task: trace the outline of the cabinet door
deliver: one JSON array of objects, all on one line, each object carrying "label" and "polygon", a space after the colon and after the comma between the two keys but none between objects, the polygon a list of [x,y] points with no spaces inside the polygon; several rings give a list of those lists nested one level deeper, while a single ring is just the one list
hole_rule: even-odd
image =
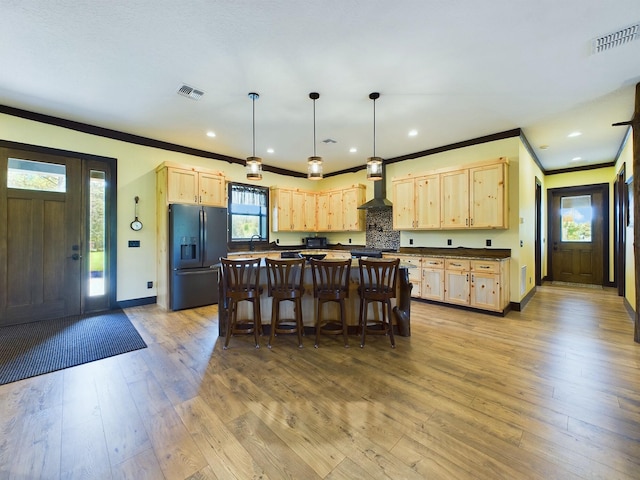
[{"label": "cabinet door", "polygon": [[444,288],[444,269],[422,268],[422,298],[440,301],[445,301]]},{"label": "cabinet door", "polygon": [[441,227],[446,229],[467,228],[469,221],[469,200],[468,177],[468,170],[459,170],[440,174],[442,195],[441,210]]},{"label": "cabinet door", "polygon": [[364,188],[356,187],[352,188],[346,189],[342,192],[343,220],[343,229],[347,231],[358,231],[364,229],[365,221],[365,211],[361,210],[357,208],[364,203],[365,195]]},{"label": "cabinet door", "polygon": [[505,207],[506,165],[502,164],[488,166],[470,169],[470,227],[475,228],[507,228],[507,211]]},{"label": "cabinet door", "polygon": [[469,305],[469,295],[470,291],[469,280],[469,271],[444,270],[445,280],[445,290],[444,294],[446,302],[456,304],[465,305]]},{"label": "cabinet door", "polygon": [[317,222],[317,231],[329,231],[330,216],[329,215],[329,193],[321,193],[317,195],[317,214],[316,218]]},{"label": "cabinet door", "polygon": [[441,200],[440,195],[440,175],[435,174],[416,179],[416,183],[417,195],[415,213],[416,217],[415,222],[417,228],[422,229],[439,229],[441,224],[440,217]]},{"label": "cabinet door", "polygon": [[305,231],[305,203],[306,197],[304,192],[294,191],[291,194],[291,203],[290,207],[291,215],[291,229],[294,231]]},{"label": "cabinet door", "polygon": [[497,311],[502,310],[500,304],[500,283],[498,274],[471,272],[471,280],[470,305],[479,308]]},{"label": "cabinet door", "polygon": [[317,196],[315,193],[305,192],[304,209],[304,217],[305,231],[312,232],[316,230],[317,226]]},{"label": "cabinet door", "polygon": [[411,178],[394,181],[392,183],[392,196],[393,207],[392,211],[393,221],[393,228],[397,230],[409,230],[415,228],[415,180]]},{"label": "cabinet door", "polygon": [[329,200],[328,198],[329,206],[328,211],[329,221],[329,231],[340,231],[344,229],[343,224],[343,204],[342,191],[335,191],[333,192],[329,192]]},{"label": "cabinet door", "polygon": [[291,231],[291,213],[292,193],[290,190],[280,189],[274,189],[272,198],[273,207],[272,224],[272,231]]},{"label": "cabinet door", "polygon": [[225,178],[220,175],[205,173],[198,173],[199,195],[199,202],[203,205],[227,208],[225,188]]},{"label": "cabinet door", "polygon": [[171,168],[167,168],[167,203],[198,204],[198,182],[197,173],[193,171]]}]

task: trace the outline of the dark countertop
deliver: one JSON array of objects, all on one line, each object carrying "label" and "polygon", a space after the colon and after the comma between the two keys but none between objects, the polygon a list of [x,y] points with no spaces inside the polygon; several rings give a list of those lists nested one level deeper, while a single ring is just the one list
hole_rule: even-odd
[{"label": "dark countertop", "polygon": [[511,257],[511,249],[486,249],[480,248],[452,247],[444,247],[440,248],[436,247],[401,247],[398,252],[401,254],[421,256],[465,257],[476,258],[499,259],[503,259]]}]

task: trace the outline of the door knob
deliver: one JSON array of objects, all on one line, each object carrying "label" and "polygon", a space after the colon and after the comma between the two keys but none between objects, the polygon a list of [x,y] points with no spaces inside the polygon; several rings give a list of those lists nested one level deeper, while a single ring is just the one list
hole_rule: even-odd
[{"label": "door knob", "polygon": [[72,254],[70,257],[66,257],[74,260],[80,260],[78,259],[82,258],[80,254],[76,253]]}]

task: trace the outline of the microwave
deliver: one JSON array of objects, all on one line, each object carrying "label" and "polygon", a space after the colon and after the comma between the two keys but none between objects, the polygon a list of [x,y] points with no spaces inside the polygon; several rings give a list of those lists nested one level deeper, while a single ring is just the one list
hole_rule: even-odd
[{"label": "microwave", "polygon": [[307,248],[325,248],[327,245],[327,238],[325,237],[307,237],[305,242]]}]

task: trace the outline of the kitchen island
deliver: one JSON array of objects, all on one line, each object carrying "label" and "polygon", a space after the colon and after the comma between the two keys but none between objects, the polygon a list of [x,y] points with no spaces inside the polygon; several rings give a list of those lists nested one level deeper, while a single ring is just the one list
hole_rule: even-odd
[{"label": "kitchen island", "polygon": [[[412,285],[409,281],[408,269],[414,267],[408,264],[400,263],[396,300],[392,298],[394,331],[401,336],[410,336],[410,301]],[[360,297],[357,290],[359,285],[359,276],[358,259],[352,260],[349,288],[349,296],[346,300],[346,316],[350,334],[356,334],[358,325]],[[305,262],[305,270],[303,280],[305,293],[302,299],[302,316],[305,330],[309,332],[315,331],[315,303],[313,295],[313,282],[311,265]],[[273,252],[251,252],[251,258],[262,258],[260,277],[260,283],[263,287],[264,291],[260,299],[261,321],[263,325],[270,325],[272,302],[267,293],[267,273],[264,258],[271,256]],[[220,283],[219,324],[219,333],[222,337],[226,332],[228,313],[222,282]],[[293,318],[293,302],[281,302],[281,318]],[[252,309],[245,301],[239,305],[239,318],[252,318]],[[327,304],[325,308],[325,318],[337,318],[337,305]],[[380,309],[373,310],[373,304],[369,310],[369,318],[377,318],[380,314]],[[235,258],[245,258],[249,256],[235,254],[229,256]]]}]

